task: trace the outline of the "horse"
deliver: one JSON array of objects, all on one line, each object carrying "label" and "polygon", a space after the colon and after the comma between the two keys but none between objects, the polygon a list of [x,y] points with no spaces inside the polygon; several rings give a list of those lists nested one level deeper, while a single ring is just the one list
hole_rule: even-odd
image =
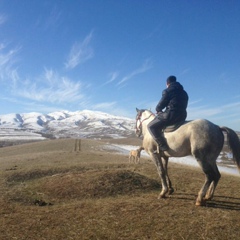
[{"label": "horse", "polygon": [[144,149],[141,147],[135,150],[131,150],[129,153],[129,162],[130,164],[133,160],[134,163],[140,163],[140,159],[141,151]]},{"label": "horse", "polygon": [[159,195],[158,199],[165,198],[167,194],[171,195],[174,191],[171,181],[168,175],[168,163],[169,157],[182,157],[192,155],[197,161],[205,175],[205,181],[198,194],[195,205],[198,206],[205,206],[207,201],[212,199],[217,185],[221,176],[217,166],[216,161],[224,145],[224,132],[226,132],[228,144],[233,155],[233,160],[237,165],[239,172],[240,170],[240,141],[235,131],[227,127],[220,127],[205,119],[199,119],[190,121],[186,121],[174,131],[168,132],[165,130],[163,134],[168,144],[169,148],[167,151],[160,151],[156,142],[151,135],[148,129],[148,124],[155,118],[155,114],[148,110],[144,109],[140,110],[136,108],[137,113],[136,120],[135,132],[138,137],[143,136],[143,141],[142,145],[144,149],[150,156],[156,167],[161,180],[162,189]]}]

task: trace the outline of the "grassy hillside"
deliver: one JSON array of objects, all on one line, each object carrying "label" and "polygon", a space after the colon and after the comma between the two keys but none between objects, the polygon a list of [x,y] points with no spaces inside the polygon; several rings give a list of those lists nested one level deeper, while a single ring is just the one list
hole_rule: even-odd
[{"label": "grassy hillside", "polygon": [[[0,212],[0,239],[29,239],[33,240],[44,239],[55,240],[65,239],[165,239],[239,239],[240,205],[239,177],[230,176],[223,174],[216,191],[214,199],[204,207],[195,207],[196,195],[204,181],[204,176],[200,169],[188,167],[170,163],[169,172],[175,191],[171,197],[159,200],[157,198],[161,188],[159,178],[155,167],[149,158],[141,159],[141,164],[136,165],[128,163],[128,157],[104,150],[103,146],[107,141],[81,140],[81,151],[74,151],[75,141],[71,139],[64,140],[51,140],[8,147],[0,148],[0,188],[1,192],[0,201],[1,205]],[[127,140],[122,139],[113,143],[134,144],[139,145],[139,140]]]}]

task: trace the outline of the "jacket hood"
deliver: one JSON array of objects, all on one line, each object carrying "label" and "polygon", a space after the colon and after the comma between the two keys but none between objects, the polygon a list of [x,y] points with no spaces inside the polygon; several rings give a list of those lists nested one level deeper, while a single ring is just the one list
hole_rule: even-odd
[{"label": "jacket hood", "polygon": [[180,89],[178,90],[183,90],[183,86],[178,82],[174,82],[170,84],[169,87],[169,88]]}]

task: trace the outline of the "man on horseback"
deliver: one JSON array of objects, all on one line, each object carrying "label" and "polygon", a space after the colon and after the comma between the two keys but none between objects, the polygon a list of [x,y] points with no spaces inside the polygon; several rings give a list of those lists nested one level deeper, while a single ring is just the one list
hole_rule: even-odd
[{"label": "man on horseback", "polygon": [[162,97],[156,107],[157,115],[155,119],[148,124],[148,129],[152,136],[159,146],[160,150],[165,151],[169,148],[165,139],[162,133],[163,129],[167,126],[172,125],[185,120],[187,116],[187,112],[186,110],[188,102],[188,95],[181,84],[177,80],[175,76],[169,76],[166,81],[167,87],[162,93]]}]

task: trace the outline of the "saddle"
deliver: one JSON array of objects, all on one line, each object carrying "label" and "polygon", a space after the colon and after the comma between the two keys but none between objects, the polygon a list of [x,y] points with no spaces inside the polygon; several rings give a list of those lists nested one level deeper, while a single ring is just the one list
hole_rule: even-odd
[{"label": "saddle", "polygon": [[172,132],[176,130],[181,126],[188,122],[189,121],[183,121],[176,123],[177,124],[167,126],[164,128],[163,129],[164,134],[165,133]]}]

